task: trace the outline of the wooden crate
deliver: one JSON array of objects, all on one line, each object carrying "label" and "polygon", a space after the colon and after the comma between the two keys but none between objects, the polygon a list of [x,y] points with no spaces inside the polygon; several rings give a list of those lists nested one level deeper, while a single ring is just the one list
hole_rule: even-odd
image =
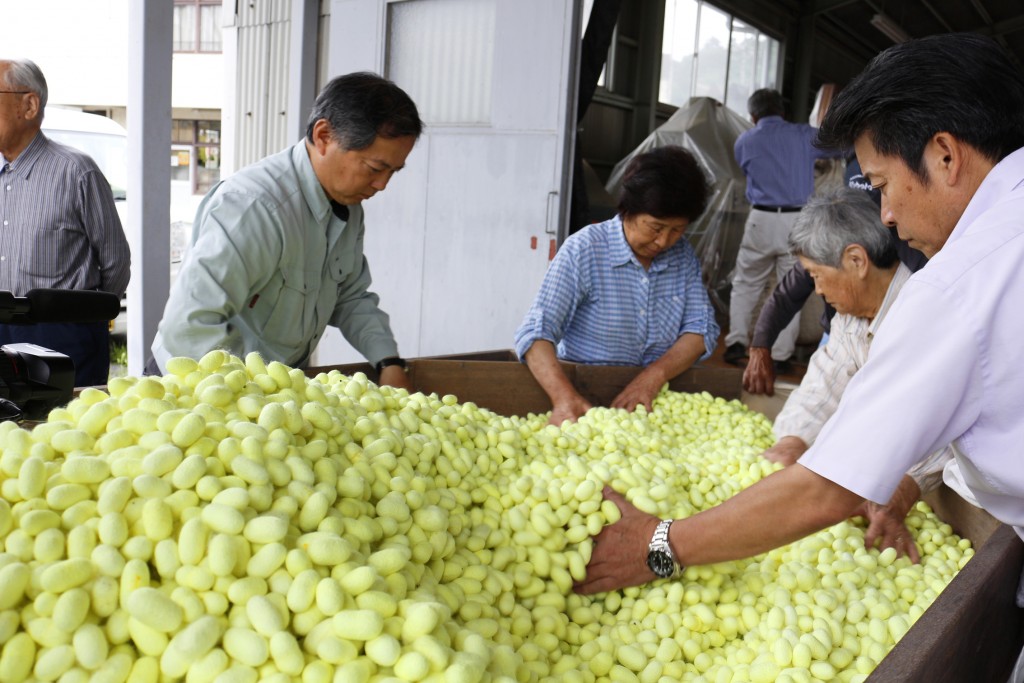
[{"label": "wooden crate", "polygon": [[[522,415],[549,411],[551,407],[549,399],[525,365],[517,361],[512,351],[492,351],[454,356],[414,359],[407,362],[410,381],[417,390],[425,393],[454,394],[462,402],[470,402],[503,415]],[[636,375],[638,369],[628,367],[594,366],[562,362],[562,367],[579,392],[595,405],[607,405]],[[696,367],[669,382],[671,390],[688,392],[703,391],[728,399],[741,398],[741,374],[735,368],[714,368]],[[376,373],[367,362],[346,365],[307,368],[306,372],[309,376],[336,369],[345,374],[363,372],[376,381]]]},{"label": "wooden crate", "polygon": [[[1024,559],[1024,544],[1014,531],[944,486],[925,498],[939,516],[960,535],[971,540],[977,553],[869,677],[872,683],[895,681],[989,681],[1000,683],[1006,681],[1024,644],[1024,611],[1015,606],[1015,595]],[[451,394],[503,415],[522,415],[550,410],[548,398],[524,365],[510,351],[500,350],[452,356],[415,359],[409,362],[410,381],[417,390],[427,393]],[[741,371],[734,368],[695,367],[669,383],[675,391],[704,391],[728,399],[738,398],[771,416],[777,413],[788,391],[773,397],[752,397],[741,391]],[[635,368],[562,364],[568,376],[583,396],[596,405],[607,405],[639,370]],[[375,380],[377,375],[367,363],[308,369],[309,374],[336,369],[348,375],[360,370]]]}]

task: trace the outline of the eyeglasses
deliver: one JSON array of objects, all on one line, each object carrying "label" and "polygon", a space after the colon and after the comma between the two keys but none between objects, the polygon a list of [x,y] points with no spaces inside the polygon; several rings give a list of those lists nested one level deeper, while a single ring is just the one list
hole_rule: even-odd
[{"label": "eyeglasses", "polygon": [[16,91],[4,90],[0,90],[0,94],[28,94],[32,91]]}]

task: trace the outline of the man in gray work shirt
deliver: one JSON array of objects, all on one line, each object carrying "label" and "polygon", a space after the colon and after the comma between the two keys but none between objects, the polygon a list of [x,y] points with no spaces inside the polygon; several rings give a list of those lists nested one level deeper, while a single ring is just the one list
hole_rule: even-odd
[{"label": "man in gray work shirt", "polygon": [[381,383],[410,388],[387,315],[379,308],[377,296],[368,289],[372,279],[363,252],[364,223],[361,202],[384,190],[393,174],[402,168],[423,128],[416,107],[408,95],[391,82],[371,73],[356,73],[334,78],[319,95],[308,120],[306,137],[292,147],[249,166],[214,187],[199,206],[192,243],[170,294],[152,349],[161,371],[172,356],[200,357],[216,347],[240,356],[257,350],[264,358],[303,368],[328,324],[338,327],[352,346],[378,368]]},{"label": "man in gray work shirt", "polygon": [[[129,282],[130,250],[115,208],[111,187],[93,160],[87,154],[48,139],[40,130],[48,95],[46,80],[37,65],[28,60],[0,60],[0,289],[21,297],[33,289],[100,290],[122,296]],[[109,369],[109,323],[42,323],[31,325],[0,325],[0,344],[29,342],[63,353],[74,361],[77,387],[107,384]]]}]

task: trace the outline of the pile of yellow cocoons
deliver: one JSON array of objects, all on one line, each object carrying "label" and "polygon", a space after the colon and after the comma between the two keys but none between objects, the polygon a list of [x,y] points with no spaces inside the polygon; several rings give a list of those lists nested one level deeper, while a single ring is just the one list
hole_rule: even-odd
[{"label": "pile of yellow cocoons", "polygon": [[411,394],[333,371],[314,377],[251,353],[243,360],[215,350],[199,360],[173,358],[164,377],[112,379],[105,392],[91,387],[29,431],[10,422],[0,424],[0,680],[109,683],[175,681],[194,683],[602,682],[863,681],[973,553],[920,502],[907,521],[923,554],[922,564],[864,548],[863,529],[852,521],[754,559],[688,569],[679,578],[591,597],[574,595],[571,585],[584,577],[594,535],[619,517],[618,509],[601,495],[608,482],[640,508],[663,517],[684,517],[717,504],[778,468],[757,455],[773,441],[768,421],[738,404],[703,394],[660,393],[651,412],[596,408],[564,430],[546,424],[547,416],[503,417],[450,396]]}]

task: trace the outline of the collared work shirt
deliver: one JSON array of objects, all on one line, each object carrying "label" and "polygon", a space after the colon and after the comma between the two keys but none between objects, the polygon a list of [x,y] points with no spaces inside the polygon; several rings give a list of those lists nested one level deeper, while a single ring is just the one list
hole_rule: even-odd
[{"label": "collared work shirt", "polygon": [[800,464],[858,494],[879,503],[888,500],[903,474],[920,455],[954,442],[956,461],[965,483],[983,508],[1024,536],[1024,375],[1020,361],[1024,316],[1020,314],[1024,293],[1024,148],[997,163],[980,185],[943,248],[907,282],[872,344],[869,360],[851,381],[836,411]]},{"label": "collared work shirt", "polygon": [[[810,446],[814,443],[823,426],[834,413],[850,380],[867,362],[870,345],[898,294],[912,274],[911,270],[901,263],[896,271],[875,317],[871,320],[841,313],[835,315],[827,344],[813,353],[807,371],[798,387],[793,391],[775,420],[773,429],[777,438],[796,436]],[[908,473],[914,478],[923,494],[933,489],[942,481],[942,469],[951,456],[949,449],[941,449],[914,466]]]},{"label": "collared work shirt", "polygon": [[521,360],[536,340],[543,339],[556,344],[558,358],[567,361],[599,365],[646,366],[658,359],[685,333],[699,334],[705,339],[705,359],[716,346],[719,329],[701,277],[700,267],[693,250],[685,237],[655,258],[648,271],[640,264],[625,238],[621,218],[617,216],[605,222],[588,226],[567,239],[551,263],[535,300],[515,334],[515,349]]},{"label": "collared work shirt", "polygon": [[756,125],[739,136],[734,145],[735,159],[747,177],[746,198],[752,204],[771,206],[802,206],[814,190],[814,159],[841,157],[842,153],[819,149],[813,145],[818,130],[808,125],[788,122],[779,116],[768,116],[759,119]]},{"label": "collared work shirt", "polygon": [[[50,140],[41,131],[0,175],[0,289],[22,297],[31,289],[44,288],[106,291],[120,296],[125,292],[130,276],[130,251],[117,211],[110,186],[94,161],[83,152]],[[0,156],[0,171],[6,165]]]},{"label": "collared work shirt", "polygon": [[338,327],[352,346],[373,363],[398,353],[387,315],[378,307],[378,297],[368,290],[372,278],[363,251],[364,225],[361,205],[350,206],[348,222],[336,217],[310,163],[304,140],[292,147],[245,168],[212,188],[198,209],[192,241],[170,295],[153,347],[154,355],[162,371],[171,356],[199,357],[218,347],[240,356],[252,351],[292,366],[303,366],[329,323]]}]

